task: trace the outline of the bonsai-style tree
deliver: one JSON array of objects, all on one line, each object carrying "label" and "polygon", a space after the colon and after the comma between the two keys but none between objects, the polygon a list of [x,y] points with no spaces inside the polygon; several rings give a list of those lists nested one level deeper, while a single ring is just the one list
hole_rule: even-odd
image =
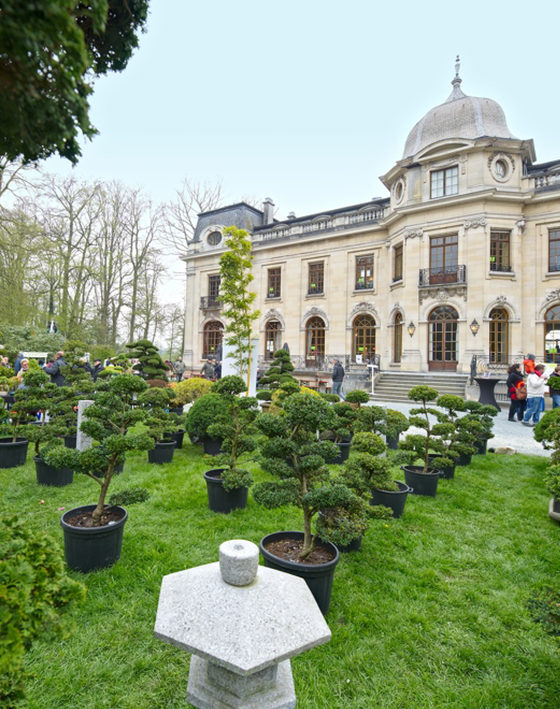
[{"label": "bonsai-style tree", "polygon": [[129,355],[130,358],[139,360],[134,367],[145,380],[162,380],[167,383],[167,367],[161,357],[157,348],[150,340],[145,339],[141,339],[135,342],[127,344],[126,347],[130,350]]},{"label": "bonsai-style tree", "polygon": [[[66,433],[66,425],[54,420],[47,422],[47,414],[56,407],[61,388],[52,383],[49,376],[42,370],[30,370],[23,376],[24,388],[21,395],[25,403],[25,407],[30,415],[31,420],[25,428],[25,437],[30,441],[34,442],[34,450],[35,456],[40,457],[40,446],[52,442],[59,442],[59,438]],[[43,414],[39,420],[35,417],[38,412]]]},{"label": "bonsai-style tree", "polygon": [[145,422],[148,427],[148,435],[156,442],[169,441],[171,434],[177,431],[180,420],[180,416],[169,411],[174,397],[173,390],[169,387],[150,387],[141,393],[138,397],[138,402],[145,410]]},{"label": "bonsai-style tree", "polygon": [[425,385],[418,385],[409,390],[408,397],[413,401],[418,402],[421,406],[410,409],[409,424],[425,430],[425,435],[419,434],[408,434],[404,441],[399,441],[399,448],[411,454],[411,463],[418,458],[423,461],[423,473],[429,473],[429,451],[442,453],[444,448],[443,443],[433,435],[433,430],[429,415],[433,415],[437,420],[441,412],[434,408],[428,406],[428,403],[436,400],[438,396],[438,391]]},{"label": "bonsai-style tree", "polygon": [[382,455],[386,450],[385,442],[379,435],[369,432],[361,432],[355,434],[349,459],[345,463],[343,467],[343,477],[345,482],[361,496],[370,494],[373,489],[388,491],[398,491],[399,487],[392,478],[391,471],[392,467],[390,459]]},{"label": "bonsai-style tree", "polygon": [[336,402],[330,406],[334,415],[332,428],[323,433],[323,437],[336,443],[347,442],[352,438],[355,420],[357,416],[357,412],[350,403],[342,402]]},{"label": "bonsai-style tree", "polygon": [[232,375],[224,377],[213,384],[212,391],[221,397],[222,401],[221,413],[217,420],[208,427],[208,434],[212,437],[222,439],[221,453],[212,457],[212,462],[215,467],[224,469],[220,476],[224,487],[227,491],[243,487],[251,487],[253,480],[251,473],[238,467],[241,457],[254,450],[256,446],[255,439],[256,430],[254,424],[255,419],[259,411],[257,398],[251,397],[240,397],[239,395],[246,391],[246,385],[240,377]]},{"label": "bonsai-style tree", "polygon": [[[41,396],[37,396],[37,393],[30,394],[27,389],[26,381],[35,381],[44,374],[40,371],[28,370],[19,386],[14,393],[14,401],[2,422],[0,417],[0,437],[11,437],[13,442],[19,438],[27,438],[33,434],[31,430],[31,424],[37,421],[37,413],[45,404],[45,399]],[[48,375],[43,376],[48,380]]]},{"label": "bonsai-style tree", "polygon": [[468,418],[458,416],[466,409],[464,400],[460,397],[448,394],[437,397],[436,404],[446,411],[438,413],[438,423],[433,426],[432,430],[433,436],[438,436],[442,445],[441,451],[442,455],[432,463],[438,469],[452,469],[457,459],[462,455],[470,455],[476,451],[474,444],[476,437],[476,422],[472,422]]},{"label": "bonsai-style tree", "polygon": [[374,405],[372,406],[365,406],[358,409],[356,422],[354,427],[356,432],[368,432],[386,435],[386,410],[379,406]]},{"label": "bonsai-style tree", "polygon": [[355,495],[348,487],[333,479],[325,463],[335,460],[339,448],[331,441],[317,440],[317,434],[334,426],[332,407],[319,396],[297,393],[285,399],[281,414],[260,414],[256,420],[256,425],[264,437],[259,444],[262,469],[279,479],[255,484],[253,496],[258,503],[268,508],[274,508],[290,504],[301,508],[303,515],[303,545],[298,558],[301,562],[312,552],[316,540],[312,532],[312,520],[320,510],[347,506]]},{"label": "bonsai-style tree", "polygon": [[224,229],[226,251],[220,256],[220,301],[223,307],[222,313],[227,322],[226,328],[227,344],[233,347],[232,355],[237,374],[243,378],[248,375],[251,355],[251,344],[252,324],[259,315],[259,311],[253,310],[253,303],[256,297],[256,293],[250,291],[249,286],[254,278],[251,271],[253,258],[251,250],[251,241],[247,231],[232,226]]},{"label": "bonsai-style tree", "polygon": [[10,381],[15,375],[14,370],[10,367],[0,365],[0,391],[8,392],[10,389]]},{"label": "bonsai-style tree", "polygon": [[486,404],[482,404],[476,401],[466,401],[465,408],[468,412],[467,416],[459,421],[467,420],[462,424],[466,426],[468,421],[472,423],[471,431],[476,434],[476,439],[480,445],[494,436],[493,431],[494,418],[499,414],[498,409],[494,406]]},{"label": "bonsai-style tree", "polygon": [[71,627],[70,623],[61,615],[61,611],[70,607],[85,596],[85,586],[67,576],[60,550],[54,540],[41,530],[31,531],[30,525],[15,518],[0,516],[0,597],[2,601],[2,634],[0,660],[0,703],[6,709],[23,706],[25,672],[22,667],[25,654],[38,637],[64,638]]},{"label": "bonsai-style tree", "polygon": [[290,373],[294,371],[294,366],[291,361],[290,354],[285,349],[280,349],[274,353],[274,357],[269,368],[259,381],[259,390],[256,395],[259,400],[266,400],[270,401],[275,394],[275,404],[281,405],[282,400],[287,396],[299,391],[299,385],[295,377]]},{"label": "bonsai-style tree", "polygon": [[197,399],[187,413],[185,420],[185,427],[192,443],[196,443],[203,440],[209,436],[208,429],[214,422],[218,420],[223,411],[223,398],[217,393],[210,392],[203,395]]},{"label": "bonsai-style tree", "polygon": [[197,399],[204,394],[208,393],[212,387],[212,382],[206,379],[199,377],[194,377],[170,384],[174,395],[173,406],[179,406],[194,402]]},{"label": "bonsai-style tree", "polygon": [[119,374],[104,381],[94,397],[94,403],[86,409],[81,429],[98,444],[83,451],[61,447],[53,448],[44,452],[45,463],[58,467],[70,467],[76,472],[85,474],[99,485],[99,495],[96,506],[91,515],[92,526],[102,526],[104,522],[105,499],[116,468],[123,462],[127,451],[138,450],[148,450],[153,448],[153,438],[145,433],[134,433],[131,429],[146,418],[145,409],[136,405],[136,397],[146,390],[147,386],[143,378],[130,374]]},{"label": "bonsai-style tree", "polygon": [[388,446],[391,447],[394,441],[394,446],[396,449],[400,434],[404,432],[408,429],[410,424],[406,415],[399,411],[391,409],[387,409],[385,415],[385,420],[384,424],[385,428],[385,434]]},{"label": "bonsai-style tree", "polygon": [[356,404],[360,408],[369,401],[369,394],[365,391],[359,389],[355,389],[348,392],[345,399],[347,403]]},{"label": "bonsai-style tree", "polygon": [[545,449],[554,449],[550,460],[554,463],[560,463],[560,407],[545,413],[534,428],[534,437],[536,441],[542,442]]},{"label": "bonsai-style tree", "polygon": [[95,385],[89,372],[85,366],[84,354],[82,350],[75,348],[65,353],[66,365],[61,368],[61,372],[65,380],[65,384],[59,388],[54,396],[49,407],[50,425],[56,428],[59,434],[69,436],[77,434],[77,408],[79,399],[91,399]]}]

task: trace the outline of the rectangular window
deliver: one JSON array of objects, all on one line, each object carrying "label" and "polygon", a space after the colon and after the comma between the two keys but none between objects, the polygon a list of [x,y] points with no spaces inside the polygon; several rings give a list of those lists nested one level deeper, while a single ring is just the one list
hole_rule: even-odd
[{"label": "rectangular window", "polygon": [[403,245],[401,244],[394,247],[393,252],[393,282],[402,280],[403,276]]},{"label": "rectangular window", "polygon": [[434,198],[457,194],[458,192],[458,167],[454,166],[446,169],[432,171],[430,174],[430,197]]},{"label": "rectangular window", "polygon": [[276,267],[274,268],[268,268],[268,282],[266,298],[279,298],[281,294],[281,267]]},{"label": "rectangular window", "polygon": [[324,291],[324,262],[318,262],[316,263],[310,263],[308,273],[308,294],[322,294]]},{"label": "rectangular window", "polygon": [[549,266],[548,268],[549,272],[555,272],[560,271],[560,228],[555,230],[549,230]]},{"label": "rectangular window", "polygon": [[457,235],[450,235],[446,236],[432,237],[430,240],[430,284],[450,283],[457,282],[458,274],[458,244]]},{"label": "rectangular window", "polygon": [[356,256],[355,273],[355,290],[370,290],[374,288],[373,275],[373,255],[368,255],[364,256]]},{"label": "rectangular window", "polygon": [[219,295],[220,279],[220,275],[210,275],[208,278],[208,294],[211,298],[215,298]]},{"label": "rectangular window", "polygon": [[511,272],[510,251],[510,231],[496,231],[492,230],[490,240],[490,271],[507,272]]}]

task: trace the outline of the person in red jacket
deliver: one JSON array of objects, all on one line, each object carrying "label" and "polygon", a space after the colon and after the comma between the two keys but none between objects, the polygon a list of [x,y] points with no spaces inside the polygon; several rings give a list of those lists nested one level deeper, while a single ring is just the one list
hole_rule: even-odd
[{"label": "person in red jacket", "polygon": [[523,362],[525,372],[527,375],[535,371],[535,355],[531,354],[527,354],[527,355]]}]

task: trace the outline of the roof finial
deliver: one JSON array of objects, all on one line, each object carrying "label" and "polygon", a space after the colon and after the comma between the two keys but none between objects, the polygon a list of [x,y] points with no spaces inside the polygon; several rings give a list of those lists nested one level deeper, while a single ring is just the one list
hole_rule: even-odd
[{"label": "roof finial", "polygon": [[460,67],[460,58],[458,54],[455,61],[455,76],[452,81],[453,90],[450,96],[448,97],[447,102],[466,97],[465,96],[460,87],[462,81],[459,75]]}]

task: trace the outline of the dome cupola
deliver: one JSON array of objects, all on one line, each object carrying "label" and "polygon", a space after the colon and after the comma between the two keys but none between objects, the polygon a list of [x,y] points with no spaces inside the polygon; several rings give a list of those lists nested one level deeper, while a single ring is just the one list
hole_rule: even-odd
[{"label": "dome cupola", "polygon": [[492,137],[510,139],[515,139],[508,129],[504,112],[500,105],[491,99],[466,96],[460,88],[462,81],[459,75],[460,63],[457,55],[455,67],[455,76],[452,82],[453,89],[447,100],[442,104],[430,110],[412,129],[407,138],[403,155],[403,159],[417,154],[428,146],[445,140],[458,139],[472,140],[484,137]]}]

